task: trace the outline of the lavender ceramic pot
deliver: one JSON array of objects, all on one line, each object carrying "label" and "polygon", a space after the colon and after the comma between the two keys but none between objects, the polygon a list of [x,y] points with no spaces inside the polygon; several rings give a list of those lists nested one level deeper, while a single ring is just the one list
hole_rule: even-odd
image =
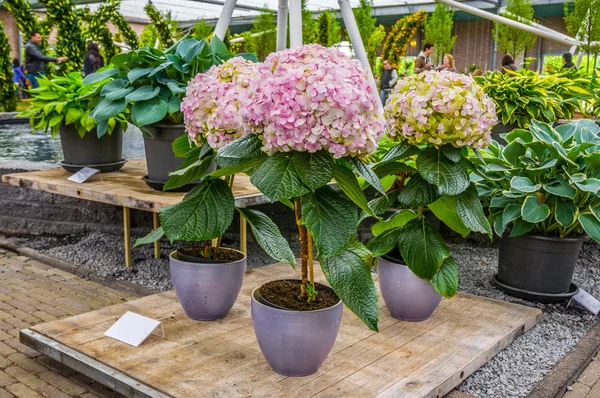
[{"label": "lavender ceramic pot", "polygon": [[[246,269],[246,256],[236,262],[226,263],[200,263],[183,261],[178,259],[176,250],[169,255],[171,277],[178,299],[189,318],[196,320],[213,320],[225,317],[235,302],[240,291]],[[222,248],[219,250],[234,250]]]},{"label": "lavender ceramic pot", "polygon": [[314,374],[325,360],[334,345],[341,323],[343,304],[340,300],[336,305],[325,309],[312,311],[293,311],[270,307],[260,302],[257,294],[259,287],[252,292],[251,301],[251,309],[254,331],[263,355],[273,370],[281,375],[299,377]]},{"label": "lavender ceramic pot", "polygon": [[378,278],[381,292],[385,302],[393,317],[400,320],[414,322],[423,321],[429,318],[435,310],[439,304],[442,296],[434,289],[431,283],[418,277],[404,264],[393,262],[391,258],[377,258]]}]

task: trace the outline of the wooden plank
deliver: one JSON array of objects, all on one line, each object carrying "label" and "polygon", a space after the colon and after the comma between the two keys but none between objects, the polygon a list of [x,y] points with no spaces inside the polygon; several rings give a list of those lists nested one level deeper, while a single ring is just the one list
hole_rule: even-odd
[{"label": "wooden plank", "polygon": [[[300,378],[292,378],[279,375],[272,371],[261,353],[255,338],[250,313],[250,294],[255,287],[269,280],[296,276],[288,264],[275,264],[270,266],[248,271],[239,298],[226,319],[210,322],[198,322],[187,318],[173,292],[166,292],[69,318],[33,327],[30,331],[46,338],[46,343],[24,339],[24,343],[51,351],[55,349],[46,347],[49,340],[56,347],[68,347],[80,356],[102,365],[102,369],[142,382],[146,387],[174,397],[226,396],[231,397],[263,396],[278,397],[435,397],[444,395],[537,322],[541,312],[536,309],[459,293],[455,298],[443,301],[430,320],[417,323],[402,322],[392,318],[380,298],[380,333],[375,333],[367,329],[356,316],[345,308],[339,334],[332,352],[316,374]],[[122,314],[128,310],[162,320],[167,338],[152,336],[143,344],[136,348],[103,336],[104,331]],[[95,370],[95,379],[104,383],[110,382],[113,376]],[[317,281],[326,281],[320,269],[315,275]]]},{"label": "wooden plank", "polygon": [[[2,175],[2,181],[11,185],[77,198],[152,212],[157,212],[162,208],[180,202],[185,193],[163,192],[152,190],[141,178],[147,174],[145,159],[137,159],[128,161],[120,171],[101,174],[102,181],[92,181],[80,184],[66,180],[71,174],[61,168],[55,169]],[[251,184],[248,175],[236,175],[233,191],[236,207],[246,207],[271,202],[260,191]]]}]

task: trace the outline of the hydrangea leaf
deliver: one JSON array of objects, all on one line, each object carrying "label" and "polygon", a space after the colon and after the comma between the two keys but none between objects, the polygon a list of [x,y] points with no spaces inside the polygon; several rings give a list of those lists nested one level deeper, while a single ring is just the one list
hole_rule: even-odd
[{"label": "hydrangea leaf", "polygon": [[440,150],[433,148],[428,148],[417,157],[416,164],[419,173],[425,180],[434,185],[437,186],[439,194],[458,195],[468,188],[470,182],[467,169],[463,162],[455,163],[445,157]]},{"label": "hydrangea leaf", "polygon": [[431,283],[438,293],[447,298],[453,297],[456,293],[458,289],[458,268],[456,262],[452,257],[447,257],[444,261],[438,271],[432,279]]},{"label": "hydrangea leaf", "polygon": [[432,227],[428,220],[424,217],[419,217],[408,222],[402,229],[399,238],[399,246],[400,252],[407,266],[419,277],[423,279],[431,280],[437,272],[442,263],[449,255],[449,250],[446,244],[442,238]]},{"label": "hydrangea leaf", "polygon": [[332,157],[327,151],[322,150],[313,153],[305,152],[294,152],[294,166],[302,182],[313,191],[329,183],[333,177],[333,171],[334,165]]},{"label": "hydrangea leaf", "polygon": [[293,161],[294,153],[278,153],[269,157],[259,166],[254,171],[251,176],[251,183],[257,187],[260,191],[273,201],[283,198],[290,198],[299,197],[304,195],[311,191],[302,181],[297,172]]}]

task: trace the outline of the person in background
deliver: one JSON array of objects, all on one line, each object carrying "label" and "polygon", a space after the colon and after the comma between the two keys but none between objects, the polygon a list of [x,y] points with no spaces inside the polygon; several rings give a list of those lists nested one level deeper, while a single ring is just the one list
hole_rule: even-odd
[{"label": "person in background", "polygon": [[427,70],[431,70],[433,67],[430,57],[434,50],[434,45],[431,43],[426,43],[423,48],[423,51],[419,53],[415,62],[414,74],[417,74]]},{"label": "person in background", "polygon": [[562,69],[564,70],[568,69],[573,68],[577,69],[576,65],[573,62],[571,53],[564,53],[562,56],[563,61],[563,65]]},{"label": "person in background", "polygon": [[48,62],[57,62],[61,63],[66,61],[67,57],[51,57],[44,55],[39,46],[42,39],[40,32],[31,32],[30,39],[25,46],[25,50],[27,77],[31,83],[31,88],[35,88],[39,87],[37,80],[38,76],[46,74],[45,64]]},{"label": "person in background", "polygon": [[517,67],[515,66],[513,57],[509,55],[505,55],[502,60],[501,64],[501,68],[500,71],[505,74],[507,70],[516,71],[517,71]]},{"label": "person in background", "polygon": [[380,96],[383,106],[385,104],[387,97],[396,84],[398,80],[398,75],[397,70],[393,68],[388,60],[383,60],[383,70],[380,81]]},{"label": "person in background", "polygon": [[84,59],[83,68],[83,75],[84,77],[95,72],[95,71],[104,66],[104,62],[103,58],[99,52],[97,44],[93,42],[89,42],[87,48],[87,52]]},{"label": "person in background", "polygon": [[27,87],[27,79],[21,68],[19,59],[14,58],[12,64],[12,68],[13,74],[12,81],[17,84],[19,88],[17,94],[21,98],[25,98],[25,91],[24,91]]},{"label": "person in background", "polygon": [[456,72],[456,69],[454,65],[454,59],[452,55],[450,54],[445,54],[444,56],[442,65],[435,69],[437,71],[443,71]]}]

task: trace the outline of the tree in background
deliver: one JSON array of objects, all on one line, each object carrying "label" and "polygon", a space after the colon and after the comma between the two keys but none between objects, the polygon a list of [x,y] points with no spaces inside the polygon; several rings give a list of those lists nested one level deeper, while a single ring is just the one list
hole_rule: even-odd
[{"label": "tree in background", "polygon": [[39,17],[34,13],[28,0],[5,0],[4,5],[7,9],[14,17],[18,28],[22,35],[23,44],[25,43],[30,39],[30,34],[37,30],[39,30],[42,35],[42,43],[40,43],[40,47],[44,52],[47,47],[47,23],[43,24]]},{"label": "tree in background", "polygon": [[336,18],[336,14],[331,11],[324,11],[319,14],[317,21],[318,31],[318,38],[317,43],[323,45],[321,46],[330,47],[340,42],[341,40],[341,28],[339,23]]},{"label": "tree in background", "polygon": [[[510,55],[515,59],[522,55],[536,43],[537,35],[512,27],[495,22],[494,35],[498,43],[498,48],[500,51]],[[529,0],[509,0],[505,11],[513,15],[505,14],[501,14],[505,17],[516,21],[520,17],[519,22],[524,22],[522,20],[533,21],[534,17],[534,10],[532,4]]]},{"label": "tree in background", "polygon": [[[600,44],[600,0],[575,0],[577,1],[568,2],[564,4],[565,21],[568,32],[574,37],[578,37],[583,43],[581,47],[587,54],[588,56],[592,55],[596,58],[600,49],[599,42]],[[587,65],[586,72],[589,72],[589,62]]]},{"label": "tree in background", "polygon": [[140,46],[143,47],[147,46],[155,48],[162,48],[161,45],[159,35],[157,29],[151,24],[147,24],[143,30],[140,36]]},{"label": "tree in background", "polygon": [[246,52],[255,53],[258,59],[262,62],[272,52],[276,50],[276,12],[268,9],[263,9],[254,22],[251,30],[243,33],[242,35],[245,40],[245,46]]},{"label": "tree in background", "polygon": [[423,9],[413,14],[406,16],[398,20],[392,27],[391,31],[386,38],[383,45],[382,57],[389,60],[393,67],[398,68],[400,64],[401,58],[405,55],[409,43],[415,36],[418,29],[423,25],[427,18],[427,14]]},{"label": "tree in background", "polygon": [[318,43],[319,41],[319,28],[317,20],[312,18],[312,13],[307,7],[307,0],[301,0],[302,10],[302,28],[303,44]]},{"label": "tree in background", "polygon": [[378,53],[384,41],[386,35],[385,28],[380,24],[371,34],[366,43],[364,43],[370,67],[373,72],[378,74],[377,67],[377,59]]},{"label": "tree in background", "polygon": [[353,9],[354,14],[356,21],[363,43],[367,43],[371,35],[376,29],[376,18],[372,16],[372,0],[360,0],[359,7]]},{"label": "tree in background", "polygon": [[435,51],[434,54],[435,59],[434,60],[435,64],[441,64],[443,59],[444,54],[451,53],[455,43],[457,36],[452,36],[454,12],[446,4],[437,3],[435,10],[427,19],[424,24],[425,37],[425,41],[434,44]]},{"label": "tree in background", "polygon": [[194,24],[190,34],[198,40],[205,39],[209,38],[212,34],[214,30],[214,27],[207,24],[204,19],[203,19],[195,23]]},{"label": "tree in background", "polygon": [[0,21],[0,102],[0,110],[7,112],[15,111],[16,107],[16,86],[12,79],[13,74],[11,66],[10,47],[8,40],[8,38],[4,32],[4,26]]},{"label": "tree in background", "polygon": [[158,11],[150,0],[144,8],[145,11],[152,23],[155,27],[159,37],[160,42],[163,48],[167,48],[174,44],[174,37],[173,32],[175,28],[176,31],[176,25],[174,29],[173,21],[171,19],[170,12],[164,14]]},{"label": "tree in background", "polygon": [[80,71],[86,51],[87,42],[74,4],[72,0],[40,0],[46,9],[45,11],[48,20],[52,21],[58,30],[58,37],[61,39],[57,41],[56,50],[57,55],[63,57],[68,57],[67,61],[58,65],[59,69],[62,74],[74,71]]}]

